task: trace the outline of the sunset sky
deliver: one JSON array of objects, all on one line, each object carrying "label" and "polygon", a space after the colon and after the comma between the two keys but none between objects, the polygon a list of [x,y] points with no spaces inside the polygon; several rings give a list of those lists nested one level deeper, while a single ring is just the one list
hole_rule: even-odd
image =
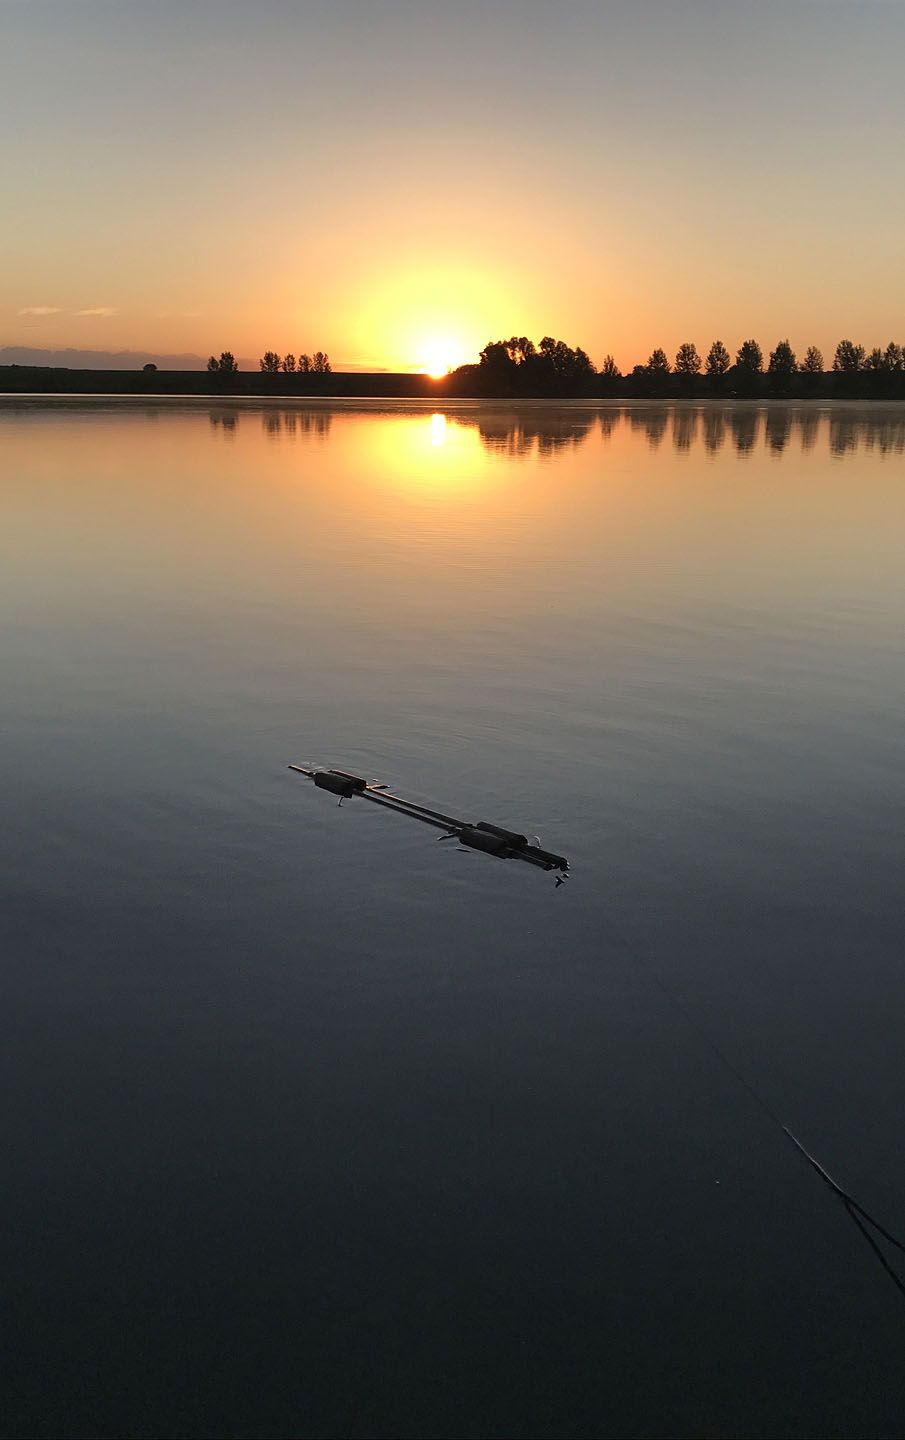
[{"label": "sunset sky", "polygon": [[0,2],[0,114],[3,123],[0,294],[0,345],[198,352],[329,351],[334,363],[404,369],[473,358],[485,340],[510,333],[555,334],[627,369],[660,343],[671,353],[687,338],[703,349],[718,335],[733,349],[747,335],[831,349],[842,335],[870,345],[905,340],[905,84],[905,5],[874,0],[585,3],[581,0],[309,1]]}]

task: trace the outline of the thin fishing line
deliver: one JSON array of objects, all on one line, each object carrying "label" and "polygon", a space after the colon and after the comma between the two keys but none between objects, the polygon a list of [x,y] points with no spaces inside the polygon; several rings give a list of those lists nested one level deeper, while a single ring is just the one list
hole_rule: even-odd
[{"label": "thin fishing line", "polygon": [[846,1212],[858,1229],[900,1294],[905,1298],[905,1283],[892,1267],[862,1221],[861,1216],[889,1243],[905,1254],[905,1246],[860,1205],[858,1201],[839,1185],[798,1140],[759,1091],[755,1088],[702,1027],[686,1006],[665,982],[637,947],[609,922],[605,922],[612,936],[685,1019],[691,1029],[736,1080],[761,1110],[795,1145],[827,1185],[841,1200]]}]

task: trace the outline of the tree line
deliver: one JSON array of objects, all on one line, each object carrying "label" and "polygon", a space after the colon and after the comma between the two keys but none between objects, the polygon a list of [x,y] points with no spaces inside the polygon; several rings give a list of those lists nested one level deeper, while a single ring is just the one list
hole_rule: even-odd
[{"label": "tree line", "polygon": [[291,352],[281,357],[278,353],[269,350],[264,353],[259,362],[260,371],[264,373],[332,374],[332,366],[327,353],[317,350],[312,357],[303,353],[297,357]]},{"label": "tree line", "polygon": [[[654,349],[645,365],[635,366],[627,379],[653,393],[676,385],[718,393],[751,394],[803,394],[825,388],[825,381],[834,376],[836,392],[851,389],[857,393],[905,388],[905,347],[894,342],[870,351],[846,338],[837,344],[830,372],[826,372],[824,358],[818,346],[810,345],[800,361],[787,338],[778,341],[766,360],[758,340],[748,339],[741,344],[733,360],[724,342],[715,339],[703,361],[694,343],[684,342],[677,351],[673,368],[663,348]],[[600,373],[605,380],[622,379],[610,355],[606,357]]]},{"label": "tree line", "polygon": [[654,348],[647,361],[623,376],[612,355],[607,355],[598,371],[585,351],[546,336],[537,346],[524,336],[487,343],[477,364],[461,366],[448,378],[451,393],[508,396],[616,396],[634,397],[719,396],[905,396],[905,346],[895,342],[869,351],[847,338],[838,343],[829,372],[819,347],[809,346],[800,361],[788,339],[779,340],[766,358],[757,339],[744,340],[733,357],[722,340],[714,340],[703,359],[693,342],[680,344],[672,365],[663,347]]},{"label": "tree line", "polygon": [[[325,352],[318,350],[311,356],[303,353],[297,357],[291,352],[281,356],[276,352],[267,350],[259,361],[260,372],[271,374],[281,373],[306,375],[310,374],[323,375],[332,373],[332,366],[329,357]],[[225,351],[218,357],[211,355],[208,360],[206,368],[208,373],[222,377],[229,377],[238,374],[238,364],[233,352]]]}]

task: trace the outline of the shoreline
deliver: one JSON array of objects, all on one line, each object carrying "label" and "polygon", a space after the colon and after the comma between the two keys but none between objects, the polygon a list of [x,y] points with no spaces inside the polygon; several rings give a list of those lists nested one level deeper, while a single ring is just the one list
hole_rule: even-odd
[{"label": "shoreline", "polygon": [[407,410],[423,413],[497,409],[512,410],[557,409],[582,410],[739,408],[752,409],[888,409],[905,407],[905,397],[738,397],[559,397],[403,396],[358,396],[335,394],[274,396],[270,395],[209,393],[61,391],[0,391],[0,410],[61,407],[209,409],[213,407],[254,411],[262,409],[327,409],[353,411]]}]

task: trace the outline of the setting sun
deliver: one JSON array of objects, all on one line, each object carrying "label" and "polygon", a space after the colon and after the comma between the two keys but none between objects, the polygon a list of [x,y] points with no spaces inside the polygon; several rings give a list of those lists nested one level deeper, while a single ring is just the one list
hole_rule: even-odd
[{"label": "setting sun", "polygon": [[434,378],[440,378],[464,362],[465,356],[462,347],[449,338],[439,338],[428,343],[424,350],[422,362],[425,372]]}]

